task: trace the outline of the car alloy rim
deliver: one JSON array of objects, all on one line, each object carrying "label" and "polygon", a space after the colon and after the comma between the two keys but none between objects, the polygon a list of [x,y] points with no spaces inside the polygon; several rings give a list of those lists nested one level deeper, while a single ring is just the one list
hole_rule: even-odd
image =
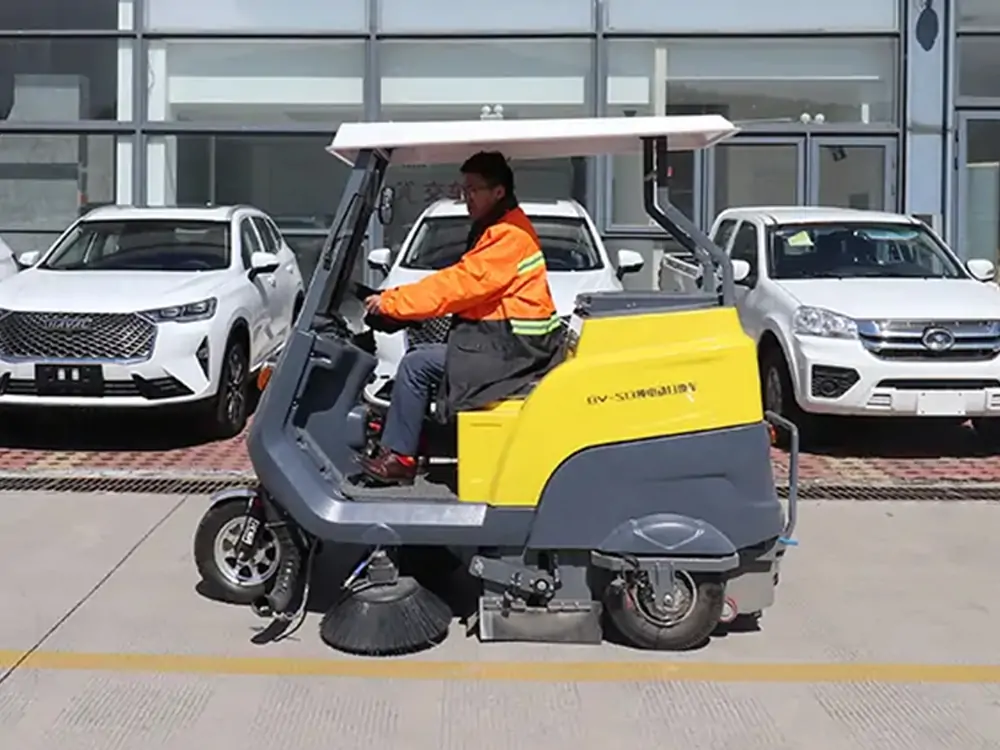
[{"label": "car alloy rim", "polygon": [[242,356],[238,348],[234,347],[230,352],[229,357],[228,380],[225,385],[226,391],[226,415],[232,425],[238,424],[242,417],[243,410],[245,406],[245,394],[244,390],[245,370]]},{"label": "car alloy rim", "polygon": [[236,555],[236,547],[246,520],[246,516],[240,516],[231,520],[220,530],[215,539],[214,552],[215,565],[226,580],[240,587],[250,587],[266,583],[276,573],[280,559],[280,544],[272,531],[265,526],[259,531],[259,539],[253,548],[245,550],[239,560]]}]

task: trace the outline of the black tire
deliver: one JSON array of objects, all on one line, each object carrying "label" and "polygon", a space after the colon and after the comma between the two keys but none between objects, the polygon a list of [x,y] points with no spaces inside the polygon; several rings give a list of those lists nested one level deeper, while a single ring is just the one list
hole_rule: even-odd
[{"label": "black tire", "polygon": [[241,529],[246,516],[246,501],[234,500],[211,508],[204,515],[196,531],[194,542],[194,553],[195,563],[202,580],[203,593],[211,598],[235,604],[249,604],[270,592],[274,585],[286,551],[291,549],[294,542],[286,527],[268,528],[261,529],[258,535],[259,544],[256,552],[259,559],[268,561],[266,567],[257,564],[256,569],[259,579],[240,584],[230,565],[228,571],[222,568],[217,552],[216,544],[220,537],[229,536],[233,528]]},{"label": "black tire", "polygon": [[[759,362],[762,405],[765,411],[772,411],[797,425],[802,443],[814,432],[815,418],[803,411],[796,400],[794,387],[788,366],[782,351],[776,346],[766,348],[762,353]],[[790,442],[790,435],[783,429],[777,428],[778,446],[788,449]]]},{"label": "black tire", "polygon": [[251,375],[249,367],[249,353],[246,346],[235,335],[231,335],[224,352],[217,393],[211,400],[206,418],[206,429],[214,439],[228,439],[237,436],[245,429],[249,415]]},{"label": "black tire", "polygon": [[649,597],[635,581],[614,581],[607,587],[604,599],[605,608],[613,625],[627,642],[637,648],[648,650],[681,651],[697,647],[704,643],[719,623],[724,603],[724,584],[716,577],[702,577],[683,573],[678,576],[678,582],[691,597],[690,584],[694,584],[693,603],[683,616],[673,622],[659,618],[646,602]]}]

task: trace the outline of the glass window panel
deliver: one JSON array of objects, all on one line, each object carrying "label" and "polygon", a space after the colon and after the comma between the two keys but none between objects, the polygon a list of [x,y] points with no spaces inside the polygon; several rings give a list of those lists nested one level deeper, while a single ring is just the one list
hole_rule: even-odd
[{"label": "glass window panel", "polygon": [[742,0],[705,0],[696,4],[682,0],[604,0],[607,7],[607,27],[608,31],[646,33],[650,32],[722,34],[726,33],[855,32],[896,31],[899,27],[899,0],[848,0],[838,3],[820,3],[797,0],[757,0],[753,3]]},{"label": "glass window panel", "polygon": [[156,29],[230,31],[272,31],[305,30],[350,33],[367,31],[367,0],[287,0],[280,2],[267,0],[146,0],[147,28]]},{"label": "glass window panel", "polygon": [[964,188],[962,195],[965,204],[961,206],[962,234],[961,250],[966,258],[986,258],[996,263],[1000,261],[1000,120],[984,120],[969,120],[966,131],[966,161],[963,172]]},{"label": "glass window panel", "polygon": [[[588,40],[522,40],[489,41],[385,41],[380,44],[381,96],[381,119],[402,121],[454,119],[477,119],[483,116],[505,118],[576,117],[592,115],[595,110],[591,95],[593,76],[591,61],[592,42]],[[392,224],[386,228],[386,242],[391,246],[399,244],[422,210],[437,199],[455,197],[461,180],[457,164],[410,168],[390,168],[389,182],[397,188],[398,201]],[[586,203],[586,159],[514,162],[516,192],[521,200],[574,198]]]},{"label": "glass window panel", "polygon": [[[616,40],[609,44],[609,78],[607,88],[609,114],[619,114],[625,110],[649,112],[658,101],[669,108],[679,105],[718,112],[737,120],[799,119],[803,114],[822,115],[827,123],[888,123],[897,121],[896,92],[896,40],[868,38],[864,39],[834,39]],[[664,82],[659,93],[652,82],[657,77]]]},{"label": "glass window panel", "polygon": [[[0,38],[0,119],[37,122],[46,121],[112,120],[118,119],[119,69],[119,41],[114,39],[22,39]],[[120,72],[127,83],[123,88],[131,95],[131,67]],[[120,103],[130,107],[130,102]]]},{"label": "glass window panel", "polygon": [[512,33],[538,31],[549,33],[590,31],[594,25],[593,0],[507,0],[501,14],[493,5],[465,0],[428,0],[418,3],[408,0],[381,0],[380,7],[379,30],[389,33],[476,32],[499,33]]},{"label": "glass window panel", "polygon": [[150,81],[148,119],[156,121],[171,120],[281,124],[288,123],[313,123],[333,132],[338,122],[359,120],[363,118],[365,51],[364,43],[359,41],[219,40],[151,41],[149,51]]},{"label": "glass window panel", "polygon": [[994,0],[957,0],[957,25],[960,30],[1000,29],[1000,4]]},{"label": "glass window panel", "polygon": [[[854,123],[860,126],[897,121],[896,40],[870,38],[866,39],[755,39],[611,40],[608,47],[607,115],[626,115],[719,113],[737,121],[774,121],[797,122],[805,113],[812,117],[822,114],[827,123]],[[646,226],[648,221],[642,206],[639,156],[612,158],[612,222],[619,225]],[[682,153],[673,158],[672,197],[680,209],[695,219],[695,154]]]},{"label": "glass window panel", "polygon": [[115,202],[116,152],[115,137],[103,135],[23,135],[7,134],[0,137],[0,233],[10,230],[29,232],[61,231],[91,205]]},{"label": "glass window panel", "polygon": [[0,3],[0,29],[13,30],[114,30],[119,28],[119,5],[131,5],[129,0],[30,0],[23,2],[11,0]]},{"label": "glass window panel", "polygon": [[346,165],[324,150],[331,140],[329,136],[243,136],[186,134],[174,136],[150,136],[147,148],[148,181],[147,196],[150,205],[251,204],[269,213],[283,233],[305,230],[325,230],[332,220],[350,171]]},{"label": "glass window panel", "polygon": [[957,42],[958,72],[958,95],[969,97],[1000,97],[1000,34],[992,36],[959,37]]},{"label": "glass window panel", "polygon": [[727,208],[742,205],[794,205],[799,203],[800,178],[799,161],[799,148],[794,144],[754,144],[722,143],[714,149],[714,202],[713,211],[717,214]]}]

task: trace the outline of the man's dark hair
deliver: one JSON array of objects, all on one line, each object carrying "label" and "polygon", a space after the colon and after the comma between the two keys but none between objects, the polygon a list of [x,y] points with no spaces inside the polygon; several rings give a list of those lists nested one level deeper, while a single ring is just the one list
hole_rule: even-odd
[{"label": "man's dark hair", "polygon": [[480,151],[472,156],[463,163],[460,169],[461,174],[476,174],[484,179],[490,187],[503,186],[508,196],[513,196],[514,190],[514,180],[513,173],[504,155],[497,151]]}]

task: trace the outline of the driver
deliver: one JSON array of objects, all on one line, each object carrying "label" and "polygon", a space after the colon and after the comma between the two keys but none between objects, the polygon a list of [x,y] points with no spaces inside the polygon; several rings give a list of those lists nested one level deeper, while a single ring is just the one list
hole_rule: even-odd
[{"label": "driver", "polygon": [[419,320],[453,315],[447,343],[416,346],[400,360],[378,454],[360,459],[364,473],[382,483],[411,484],[416,474],[416,457],[421,429],[431,398],[437,394],[437,418],[445,423],[459,411],[478,408],[512,394],[553,365],[562,339],[561,326],[549,287],[545,262],[536,232],[514,196],[514,177],[505,157],[499,152],[477,152],[461,166],[464,199],[472,222],[464,254],[458,263],[428,276],[418,282],[387,290],[364,300],[368,312],[399,320]]}]

